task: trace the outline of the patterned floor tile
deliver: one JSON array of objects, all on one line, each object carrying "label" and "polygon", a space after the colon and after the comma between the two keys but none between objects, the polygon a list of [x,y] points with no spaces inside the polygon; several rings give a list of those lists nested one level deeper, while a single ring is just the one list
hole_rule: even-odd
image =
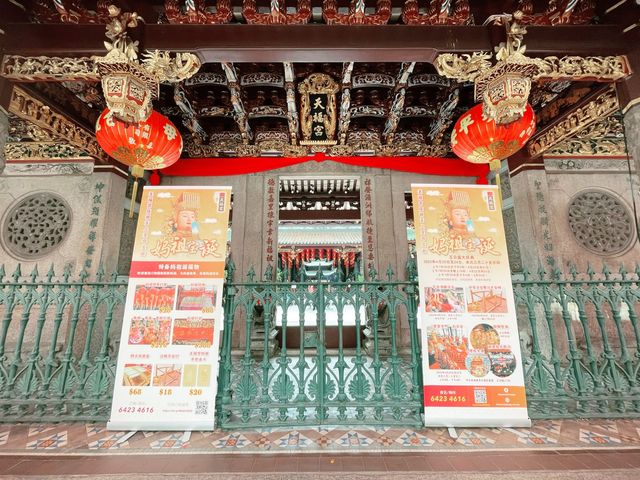
[{"label": "patterned floor tile", "polygon": [[435,441],[431,439],[426,436],[411,430],[406,430],[401,436],[396,439],[396,442],[403,446],[407,447],[430,446],[434,445]]},{"label": "patterned floor tile", "polygon": [[555,435],[560,435],[563,422],[559,420],[542,420],[540,421],[535,421],[531,428],[537,432],[544,434]]},{"label": "patterned floor tile", "polygon": [[370,445],[374,442],[370,438],[358,432],[354,431],[350,431],[340,437],[336,440],[336,444],[342,447],[365,447]]},{"label": "patterned floor tile", "polygon": [[600,434],[589,430],[581,429],[580,432],[580,441],[589,444],[597,444],[601,445],[606,444],[620,444],[621,440],[616,437],[605,435]]},{"label": "patterned floor tile", "polygon": [[45,437],[29,442],[25,447],[29,450],[38,450],[42,449],[51,450],[59,449],[67,446],[68,438],[67,431],[62,431],[49,436]]},{"label": "patterned floor tile", "polygon": [[125,441],[123,442],[119,441],[125,436],[127,432],[116,432],[106,436],[88,443],[88,447],[90,450],[111,449],[121,449],[129,447],[129,442]]},{"label": "patterned floor tile", "polygon": [[467,446],[489,446],[495,444],[495,440],[471,430],[465,430],[467,429],[461,431],[458,435],[457,443]]},{"label": "patterned floor tile", "polygon": [[332,444],[333,440],[326,435],[322,435],[313,441],[321,448],[325,448]]},{"label": "patterned floor tile", "polygon": [[389,447],[393,445],[394,445],[394,439],[393,439],[386,435],[380,435],[379,437],[375,439],[375,441],[384,447]]},{"label": "patterned floor tile", "polygon": [[103,424],[87,424],[86,427],[86,432],[88,437],[95,435],[100,434],[106,431],[107,431],[106,426]]},{"label": "patterned floor tile", "polygon": [[240,431],[211,431],[187,433],[181,432],[108,432],[103,424],[90,423],[15,425],[3,425],[0,431],[0,450],[16,452],[41,449],[51,453],[59,453],[123,449],[139,451],[165,449],[185,449],[221,453],[238,451],[249,452],[282,452],[296,450],[305,452],[322,451],[370,451],[374,449],[394,451],[405,448],[430,450],[480,448],[543,448],[574,447],[593,448],[597,446],[636,447],[640,444],[640,419],[609,420],[594,419],[590,420],[556,420],[534,421],[532,428],[457,428],[457,438],[453,438],[445,428],[429,428],[419,429],[392,427],[369,427],[345,428],[329,426],[289,429],[282,427]]},{"label": "patterned floor tile", "polygon": [[272,447],[272,442],[270,438],[266,435],[265,434],[261,434],[257,439],[253,440],[253,446],[260,448],[258,449],[266,450],[270,450]]},{"label": "patterned floor tile", "polygon": [[293,431],[281,437],[277,442],[277,446],[283,448],[295,448],[308,446],[310,442],[308,438],[304,436],[298,431]]},{"label": "patterned floor tile", "polygon": [[234,433],[236,434],[229,434],[213,442],[212,445],[216,448],[221,448],[238,449],[243,448],[250,444],[246,437],[242,434]]},{"label": "patterned floor tile", "polygon": [[517,441],[526,445],[532,445],[530,446],[539,445],[546,445],[557,444],[558,440],[555,438],[543,435],[533,432],[528,432],[518,436]]},{"label": "patterned floor tile", "polygon": [[189,441],[184,441],[183,437],[184,433],[180,432],[178,433],[174,433],[170,435],[157,440],[150,443],[150,449],[156,449],[169,448],[173,449],[188,448],[189,446]]}]

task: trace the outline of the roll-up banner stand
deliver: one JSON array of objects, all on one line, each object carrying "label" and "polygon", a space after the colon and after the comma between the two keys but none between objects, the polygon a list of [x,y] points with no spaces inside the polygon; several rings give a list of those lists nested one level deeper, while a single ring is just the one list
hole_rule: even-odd
[{"label": "roll-up banner stand", "polygon": [[527,410],[522,361],[509,263],[498,187],[481,185],[414,184],[412,190],[420,296],[420,322],[423,365],[425,426],[468,427],[525,427],[531,424]]},{"label": "roll-up banner stand", "polygon": [[222,295],[231,191],[231,187],[146,187],[143,192],[134,247],[115,378],[112,408],[108,430],[212,430],[214,425],[220,338],[223,320]]}]

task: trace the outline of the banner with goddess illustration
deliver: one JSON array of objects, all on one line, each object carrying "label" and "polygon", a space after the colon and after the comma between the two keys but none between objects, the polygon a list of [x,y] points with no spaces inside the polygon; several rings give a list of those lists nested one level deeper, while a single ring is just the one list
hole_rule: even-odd
[{"label": "banner with goddess illustration", "polygon": [[227,233],[231,192],[231,187],[146,187],[143,191],[133,253],[118,359],[109,430],[213,430],[216,399],[219,349],[223,318],[221,305],[227,242]]},{"label": "banner with goddess illustration", "polygon": [[413,205],[420,294],[420,322],[423,366],[425,425],[454,427],[529,426],[517,322],[498,187],[485,185],[452,185],[424,184],[412,186]]}]

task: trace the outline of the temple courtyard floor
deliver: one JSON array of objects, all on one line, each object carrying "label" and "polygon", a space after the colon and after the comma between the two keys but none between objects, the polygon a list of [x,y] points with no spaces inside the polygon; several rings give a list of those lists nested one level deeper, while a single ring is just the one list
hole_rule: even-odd
[{"label": "temple courtyard floor", "polygon": [[640,479],[640,419],[594,420],[556,420],[534,421],[532,428],[437,428],[413,429],[404,428],[328,427],[199,432],[111,432],[102,424],[0,424],[0,475],[7,479],[30,478],[99,478],[137,480],[175,479],[228,479],[231,472],[238,480],[295,478],[300,479],[429,479],[433,478],[491,480],[498,478],[550,480],[565,479]]}]

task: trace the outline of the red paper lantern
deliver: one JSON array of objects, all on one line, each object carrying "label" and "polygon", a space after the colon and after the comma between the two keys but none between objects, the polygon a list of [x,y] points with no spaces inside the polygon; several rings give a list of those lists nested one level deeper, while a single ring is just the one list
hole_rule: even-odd
[{"label": "red paper lantern", "polygon": [[[105,109],[100,116],[96,124],[96,139],[105,152],[118,161],[131,167],[131,173],[136,178],[132,195],[132,206],[136,196],[138,181],[144,174],[144,170],[156,170],[170,166],[179,160],[183,146],[182,137],[173,123],[164,116],[154,110],[146,120],[136,123],[126,123],[116,119],[109,109]],[[134,214],[131,208],[130,215]]]},{"label": "red paper lantern", "polygon": [[451,134],[451,144],[453,152],[459,157],[472,163],[490,163],[499,161],[512,155],[523,147],[535,131],[536,125],[535,115],[531,107],[528,103],[521,118],[505,125],[498,125],[492,120],[483,115],[483,106],[480,104],[473,107],[458,119]]}]

